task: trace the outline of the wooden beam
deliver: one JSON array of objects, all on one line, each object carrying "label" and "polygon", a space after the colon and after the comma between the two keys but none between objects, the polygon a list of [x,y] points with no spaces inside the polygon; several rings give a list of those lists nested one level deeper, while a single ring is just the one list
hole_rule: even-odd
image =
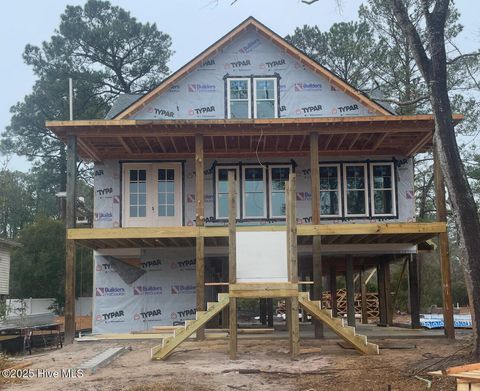
[{"label": "wooden beam", "polygon": [[410,254],[408,263],[409,279],[409,294],[410,304],[411,326],[414,329],[420,328],[420,294],[419,290],[418,269],[417,254]]},{"label": "wooden beam", "polygon": [[361,297],[361,318],[362,324],[368,324],[368,318],[367,297],[367,291],[366,276],[364,268],[362,266],[362,270],[360,272],[360,280],[359,278]]},{"label": "wooden beam", "polygon": [[[453,308],[451,286],[451,277],[449,253],[448,232],[443,232],[438,234],[438,253],[440,260],[442,287],[443,309],[444,322],[445,326],[444,329],[446,336],[450,339],[455,339]],[[434,145],[434,172],[435,192],[437,211],[436,218],[438,222],[446,223],[447,217],[444,176],[442,172],[438,155],[438,146]]]},{"label": "wooden beam", "polygon": [[[196,310],[200,313],[206,309],[205,306],[205,260],[204,241],[204,237],[197,237],[196,240]],[[197,330],[196,337],[198,341],[205,340],[205,329],[206,328],[202,327]]]},{"label": "wooden beam", "polygon": [[387,302],[387,297],[385,279],[385,264],[384,260],[380,260],[380,261],[377,265],[377,280],[378,292],[379,314],[379,320],[378,325],[384,327],[388,325],[388,320],[387,313],[388,309]]},{"label": "wooden beam", "polygon": [[[236,283],[236,206],[235,183],[235,172],[230,170],[228,173],[228,195],[229,215],[228,224],[229,246],[229,281],[230,287]],[[230,359],[236,359],[237,355],[237,299],[234,297],[229,297],[229,327],[230,337],[229,343]]]},{"label": "wooden beam", "polygon": [[336,279],[337,275],[336,274],[336,268],[335,264],[332,264],[329,269],[329,276],[330,302],[332,312],[332,316],[335,317],[337,316],[337,290]]},{"label": "wooden beam", "polygon": [[356,133],[353,138],[348,148],[350,150],[351,150],[358,140],[360,136],[360,133]]},{"label": "wooden beam", "polygon": [[347,322],[349,326],[355,327],[355,298],[354,279],[354,275],[353,277],[354,272],[353,257],[350,255],[346,255],[346,273],[345,277],[346,281],[347,299]]},{"label": "wooden beam", "polygon": [[[320,224],[320,184],[319,163],[318,140],[318,133],[312,132],[310,135],[310,161],[311,183],[311,198],[312,224],[316,225]],[[322,269],[321,242],[321,236],[317,235],[312,237],[313,284],[313,300],[321,300],[323,288],[322,285],[322,278],[323,280]],[[324,336],[323,324],[319,320],[314,320],[314,330],[315,338],[323,338]],[[328,145],[331,140],[331,136],[327,144]]]},{"label": "wooden beam", "polygon": [[131,149],[126,142],[123,137],[118,137],[118,139],[124,148],[127,153],[131,155],[132,153],[133,155],[133,153]]},{"label": "wooden beam", "polygon": [[425,144],[430,140],[433,138],[433,134],[427,134],[425,135],[420,137],[420,140],[417,142],[415,144],[412,148],[407,151],[405,156],[407,156],[407,157],[415,155],[418,151],[420,151]]},{"label": "wooden beam", "polygon": [[290,272],[289,281],[292,283],[298,283],[298,270],[297,237],[296,210],[296,173],[289,173],[289,192],[288,203],[287,208],[289,208],[289,220],[287,229],[289,233],[289,255],[288,257],[290,265]]},{"label": "wooden beam", "polygon": [[372,148],[372,150],[376,151],[385,139],[388,134],[389,133],[383,133],[375,142]]},{"label": "wooden beam", "polygon": [[[75,337],[75,269],[75,242],[71,240],[66,240],[66,256],[65,279],[65,307],[64,311],[65,319],[65,331],[64,338],[65,344],[72,344]],[[76,216],[76,188],[77,166],[77,138],[73,135],[68,136],[67,151],[67,172],[66,195],[66,229],[75,228]]]},{"label": "wooden beam", "polygon": [[204,210],[204,200],[205,196],[204,191],[204,146],[203,137],[200,133],[195,136],[195,179],[196,177],[195,185],[196,193],[195,191],[196,213],[196,226],[204,226],[205,215]]}]

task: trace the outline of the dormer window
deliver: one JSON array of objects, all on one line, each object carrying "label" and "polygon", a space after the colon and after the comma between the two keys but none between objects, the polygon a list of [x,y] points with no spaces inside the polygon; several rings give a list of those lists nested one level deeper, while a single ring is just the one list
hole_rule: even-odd
[{"label": "dormer window", "polygon": [[248,78],[227,78],[227,118],[232,119],[259,118],[278,118],[278,95],[277,90],[278,79],[275,77],[250,77]]}]

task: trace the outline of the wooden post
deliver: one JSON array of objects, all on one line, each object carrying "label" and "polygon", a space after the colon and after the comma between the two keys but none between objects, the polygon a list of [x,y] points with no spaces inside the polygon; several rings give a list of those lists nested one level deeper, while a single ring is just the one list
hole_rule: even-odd
[{"label": "wooden post", "polygon": [[[65,321],[64,330],[64,340],[65,344],[72,344],[75,337],[75,272],[75,242],[72,240],[66,240],[66,257],[65,280],[65,302],[64,317]],[[76,203],[77,149],[77,138],[73,135],[67,135],[67,172],[66,195],[66,229],[75,228],[76,218],[75,214],[76,208],[75,201]]]},{"label": "wooden post", "polygon": [[347,321],[348,325],[354,327],[355,325],[355,303],[354,296],[355,298],[354,279],[354,272],[353,257],[350,255],[346,255],[346,277],[347,309]]},{"label": "wooden post", "polygon": [[368,317],[367,298],[367,287],[365,281],[366,280],[365,275],[365,271],[363,267],[360,273],[360,279],[359,277],[361,296],[361,314],[362,324],[368,324]]},{"label": "wooden post", "polygon": [[[228,229],[229,233],[229,284],[236,284],[236,207],[235,184],[235,175],[234,171],[228,171],[228,189],[229,193],[228,197],[229,211]],[[229,324],[230,338],[229,342],[230,358],[235,360],[237,356],[237,299],[230,297],[229,300]]]},{"label": "wooden post", "polygon": [[273,300],[272,298],[268,298],[267,301],[267,327],[272,328],[274,327],[274,323],[273,313],[274,315],[273,306]]},{"label": "wooden post", "polygon": [[[196,227],[204,226],[204,161],[203,136],[197,133],[195,136],[195,190],[196,212]],[[196,307],[197,311],[205,311],[205,259],[204,238],[199,236],[196,239]],[[201,327],[196,333],[197,340],[203,340],[205,337],[205,328]]]},{"label": "wooden post", "polygon": [[418,278],[418,269],[417,254],[410,254],[409,261],[409,269],[408,267],[409,275],[409,290],[410,302],[411,324],[411,328],[420,328],[420,300]]},{"label": "wooden post", "polygon": [[[318,141],[318,133],[312,132],[310,135],[310,160],[311,182],[311,198],[312,224],[316,225],[320,224],[320,187]],[[313,300],[321,300],[323,287],[322,286],[322,280],[323,276],[322,269],[321,244],[321,236],[312,236],[312,251],[313,273]],[[321,322],[314,320],[315,338],[324,338],[324,333],[323,325]]]},{"label": "wooden post", "polygon": [[[442,287],[444,327],[445,334],[450,340],[455,338],[451,284],[451,276],[449,255],[448,232],[438,234],[438,253],[440,260]],[[437,146],[435,144],[434,149],[434,172],[435,192],[437,212],[436,220],[442,222],[447,222],[447,215],[444,178],[441,169],[438,154]]]},{"label": "wooden post", "polygon": [[392,301],[391,292],[390,269],[390,261],[390,257],[388,261],[384,263],[384,273],[385,295],[387,314],[387,325],[392,327],[393,323],[393,316]]},{"label": "wooden post", "polygon": [[[287,219],[288,246],[289,280],[292,283],[298,283],[298,269],[297,246],[296,206],[296,175],[292,173],[289,175],[288,198],[287,209],[288,207]],[[286,298],[287,306],[287,315],[290,319],[289,323],[290,349],[291,357],[296,358],[299,353],[299,309],[298,296],[294,297]]]},{"label": "wooden post", "polygon": [[266,306],[267,304],[266,299],[260,298],[259,301],[259,314],[260,322],[262,325],[266,325],[267,323],[267,310]]},{"label": "wooden post", "polygon": [[378,291],[379,313],[379,319],[378,326],[386,327],[388,325],[387,314],[387,303],[385,281],[385,264],[381,259],[377,266],[377,279]]},{"label": "wooden post", "polygon": [[337,292],[336,277],[337,277],[335,264],[330,265],[329,273],[330,295],[331,295],[330,299],[331,303],[332,316],[336,317],[337,315]]}]

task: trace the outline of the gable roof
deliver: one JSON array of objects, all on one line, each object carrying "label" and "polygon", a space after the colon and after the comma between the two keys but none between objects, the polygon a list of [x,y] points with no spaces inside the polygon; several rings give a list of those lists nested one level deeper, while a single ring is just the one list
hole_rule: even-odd
[{"label": "gable roof", "polygon": [[139,110],[161,93],[167,90],[177,81],[192,71],[206,60],[216,54],[225,46],[230,43],[241,33],[250,27],[254,27],[256,30],[293,57],[327,79],[335,87],[363,104],[375,113],[383,115],[392,115],[392,113],[376,102],[364,94],[323,66],[289,43],[283,38],[254,18],[250,17],[244,21],[177,71],[167,78],[156,87],[122,111],[116,115],[113,119],[126,119]]}]

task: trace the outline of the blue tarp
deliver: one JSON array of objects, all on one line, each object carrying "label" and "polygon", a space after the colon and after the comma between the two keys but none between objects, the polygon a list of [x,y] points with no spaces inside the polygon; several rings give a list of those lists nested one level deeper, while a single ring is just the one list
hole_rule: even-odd
[{"label": "blue tarp", "polygon": [[[421,326],[429,329],[444,328],[444,322],[442,314],[422,314],[420,320]],[[471,328],[472,324],[471,315],[454,315],[454,328]]]}]

